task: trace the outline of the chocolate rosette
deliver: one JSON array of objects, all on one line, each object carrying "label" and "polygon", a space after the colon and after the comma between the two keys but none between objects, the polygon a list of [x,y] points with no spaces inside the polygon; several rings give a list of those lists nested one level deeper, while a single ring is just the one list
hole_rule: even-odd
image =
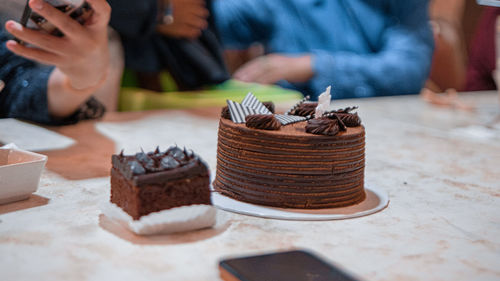
[{"label": "chocolate rosette", "polygon": [[329,116],[323,115],[323,117],[330,117],[332,119],[336,120],[339,127],[340,131],[346,131],[347,129],[347,127],[342,120],[340,116],[336,113],[330,113],[332,114],[328,115]]},{"label": "chocolate rosette", "polygon": [[344,125],[347,127],[356,127],[361,125],[361,120],[357,113],[338,113],[337,111],[333,111],[324,114],[323,117],[326,117],[332,119],[336,119],[342,122],[342,125]]},{"label": "chocolate rosette", "polygon": [[347,127],[356,127],[361,125],[361,120],[357,113],[343,113],[345,114],[340,114],[339,116],[343,122]]},{"label": "chocolate rosette", "polygon": [[316,118],[308,120],[308,122],[305,128],[306,132],[313,134],[319,135],[323,135],[332,136],[336,135],[340,130],[337,120],[333,120],[329,118],[325,117],[320,117],[322,118]]},{"label": "chocolate rosette", "polygon": [[314,114],[315,112],[315,110],[318,105],[318,103],[316,102],[307,102],[299,105],[291,114],[292,115],[301,116],[306,117]]},{"label": "chocolate rosette", "polygon": [[302,100],[297,103],[284,114],[287,115],[294,115],[293,113],[295,112],[297,108],[310,99],[310,96],[305,96]]},{"label": "chocolate rosette", "polygon": [[268,114],[254,114],[252,115],[248,115],[245,119],[245,123],[247,127],[251,128],[267,130],[276,130],[280,129],[281,125],[281,122],[272,115]]},{"label": "chocolate rosette", "polygon": [[221,113],[221,118],[231,120],[231,116],[230,111],[228,107],[229,106],[226,106],[222,108]]},{"label": "chocolate rosette", "polygon": [[263,102],[263,104],[270,112],[274,114],[275,112],[275,104],[273,102],[269,101],[267,102]]}]

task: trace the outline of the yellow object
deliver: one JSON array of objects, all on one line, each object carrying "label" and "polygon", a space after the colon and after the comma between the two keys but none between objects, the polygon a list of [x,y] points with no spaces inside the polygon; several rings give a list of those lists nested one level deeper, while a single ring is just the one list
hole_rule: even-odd
[{"label": "yellow object", "polygon": [[123,87],[120,94],[119,103],[119,111],[138,111],[156,109],[176,109],[206,107],[221,107],[226,105],[226,100],[229,99],[237,102],[241,102],[248,92],[252,92],[260,101],[269,101],[278,102],[302,99],[302,94],[297,91],[285,89],[274,85],[263,85],[246,83],[230,80],[220,85],[214,86],[206,90],[196,91],[174,92],[166,92],[160,93],[138,88],[131,88]]}]

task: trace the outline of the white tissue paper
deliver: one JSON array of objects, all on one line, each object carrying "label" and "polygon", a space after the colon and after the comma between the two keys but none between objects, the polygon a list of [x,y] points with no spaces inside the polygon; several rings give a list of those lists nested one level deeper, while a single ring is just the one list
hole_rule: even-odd
[{"label": "white tissue paper", "polygon": [[178,207],[153,213],[143,216],[138,220],[133,220],[133,218],[114,203],[106,202],[101,205],[101,210],[104,215],[120,224],[129,230],[139,235],[146,235],[167,234],[194,230],[211,227],[215,224],[216,210],[212,205],[194,205]]},{"label": "white tissue paper", "polygon": [[9,144],[5,144],[5,145],[0,147],[0,148],[7,149],[20,149],[13,143],[7,143]]}]

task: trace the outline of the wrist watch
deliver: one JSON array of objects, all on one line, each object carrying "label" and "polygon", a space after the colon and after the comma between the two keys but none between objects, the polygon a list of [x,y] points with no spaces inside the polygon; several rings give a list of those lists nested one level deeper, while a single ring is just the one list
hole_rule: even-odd
[{"label": "wrist watch", "polygon": [[168,25],[173,23],[174,21],[173,13],[172,4],[170,0],[159,0],[159,7],[158,20],[158,24],[164,25]]}]

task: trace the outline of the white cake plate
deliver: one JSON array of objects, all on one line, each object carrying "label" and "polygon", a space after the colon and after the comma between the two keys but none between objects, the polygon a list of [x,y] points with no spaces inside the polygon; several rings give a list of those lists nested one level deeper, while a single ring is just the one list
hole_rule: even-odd
[{"label": "white cake plate", "polygon": [[374,186],[365,184],[366,199],[362,202],[356,205],[347,207],[322,209],[302,209],[280,208],[266,206],[256,205],[235,200],[216,192],[212,192],[212,201],[213,205],[220,209],[240,214],[273,219],[294,220],[311,221],[332,220],[336,220],[354,218],[372,214],[382,210],[388,206],[389,202],[389,198],[387,192]]}]

